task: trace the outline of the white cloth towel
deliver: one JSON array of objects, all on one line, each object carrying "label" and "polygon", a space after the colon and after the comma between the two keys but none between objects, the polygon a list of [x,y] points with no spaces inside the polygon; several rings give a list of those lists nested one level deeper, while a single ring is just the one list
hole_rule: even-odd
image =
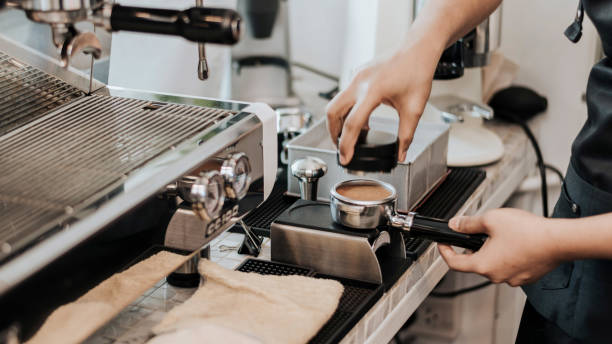
[{"label": "white cloth towel", "polygon": [[194,327],[194,322],[225,327],[256,338],[265,343],[271,344],[280,343],[284,344],[305,343],[312,338],[334,313],[343,291],[343,286],[337,281],[299,276],[273,276],[227,270],[207,260],[201,260],[198,271],[206,278],[205,283],[184,303],[171,310],[166,316],[153,330],[155,334],[162,334]]},{"label": "white cloth towel", "polygon": [[26,344],[64,344],[79,343],[85,340],[99,328],[109,321],[124,308],[139,297],[164,277],[179,267],[189,257],[162,251],[120,273],[115,274],[92,289],[75,301],[60,307],[53,312],[34,336]]}]

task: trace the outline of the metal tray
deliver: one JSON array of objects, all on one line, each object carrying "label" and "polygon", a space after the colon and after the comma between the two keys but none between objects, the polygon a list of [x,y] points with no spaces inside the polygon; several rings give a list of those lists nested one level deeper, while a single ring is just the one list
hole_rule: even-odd
[{"label": "metal tray", "polygon": [[[363,175],[350,174],[338,165],[335,147],[329,136],[325,122],[321,121],[300,136],[291,141],[288,145],[289,163],[308,156],[320,157],[328,166],[328,170],[325,176],[319,179],[317,198],[322,201],[329,201],[330,197],[329,191],[335,183],[345,180],[357,178],[371,178],[389,183],[397,189],[398,195],[397,209],[401,212],[407,212],[434,186],[440,181],[447,171],[446,160],[448,145],[448,125],[441,124],[421,122],[417,128],[413,141],[408,151],[406,160],[400,164],[389,174],[379,173],[367,173]],[[382,117],[370,119],[370,128],[392,133],[396,132],[397,120]],[[299,196],[299,186],[297,180],[291,174],[288,170],[288,194]]]}]

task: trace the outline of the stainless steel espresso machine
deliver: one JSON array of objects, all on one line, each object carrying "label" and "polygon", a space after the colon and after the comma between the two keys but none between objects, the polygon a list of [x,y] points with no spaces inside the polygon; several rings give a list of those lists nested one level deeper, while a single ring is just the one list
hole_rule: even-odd
[{"label": "stainless steel espresso machine", "polygon": [[[5,330],[19,328],[18,341],[27,338],[54,308],[73,299],[120,269],[154,244],[189,253],[206,249],[208,243],[263,201],[271,191],[276,173],[276,122],[274,112],[267,105],[220,101],[204,98],[162,94],[111,87],[93,78],[93,67],[87,74],[70,66],[70,61],[83,53],[91,55],[91,63],[101,55],[102,48],[96,33],[123,30],[180,36],[198,43],[235,44],[240,36],[240,16],[231,9],[195,7],[183,11],[129,7],[96,0],[67,1],[0,1],[0,12],[23,10],[30,21],[50,25],[50,39],[59,51],[60,59],[51,58],[0,33],[0,310],[0,343]],[[94,33],[76,28],[83,22],[95,25]]]}]

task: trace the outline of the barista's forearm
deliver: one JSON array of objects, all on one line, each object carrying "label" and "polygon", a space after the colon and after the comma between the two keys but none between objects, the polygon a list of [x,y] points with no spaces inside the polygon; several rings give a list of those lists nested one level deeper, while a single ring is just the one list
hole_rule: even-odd
[{"label": "barista's forearm", "polygon": [[562,260],[595,259],[612,259],[612,213],[576,219],[551,219],[548,223],[551,239],[551,250]]},{"label": "barista's forearm", "polygon": [[444,49],[464,35],[480,23],[498,7],[502,0],[427,0],[417,17],[406,37],[408,49],[412,48],[410,43],[416,40],[420,41],[420,44],[427,44],[431,48],[435,49],[441,53]]}]

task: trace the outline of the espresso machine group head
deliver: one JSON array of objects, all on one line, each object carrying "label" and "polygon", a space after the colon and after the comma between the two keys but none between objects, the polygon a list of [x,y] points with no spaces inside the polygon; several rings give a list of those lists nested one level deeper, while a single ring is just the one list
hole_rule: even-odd
[{"label": "espresso machine group head", "polygon": [[[67,68],[71,57],[80,52],[91,54],[95,59],[101,55],[101,45],[94,33],[90,32],[79,32],[74,25],[80,22],[89,22],[110,32],[120,30],[181,36],[191,41],[200,43],[235,44],[239,40],[241,28],[241,19],[238,13],[231,9],[201,7],[201,2],[197,3],[198,7],[190,8],[182,11],[166,9],[159,9],[124,6],[101,0],[0,0],[0,9],[6,7],[19,9],[23,10],[28,18],[33,21],[50,25],[53,43],[60,51],[62,63]],[[204,63],[200,62],[198,67],[201,78],[205,80],[208,70],[201,70],[206,64],[204,59]],[[204,56],[203,47],[199,47],[199,55]]]}]

